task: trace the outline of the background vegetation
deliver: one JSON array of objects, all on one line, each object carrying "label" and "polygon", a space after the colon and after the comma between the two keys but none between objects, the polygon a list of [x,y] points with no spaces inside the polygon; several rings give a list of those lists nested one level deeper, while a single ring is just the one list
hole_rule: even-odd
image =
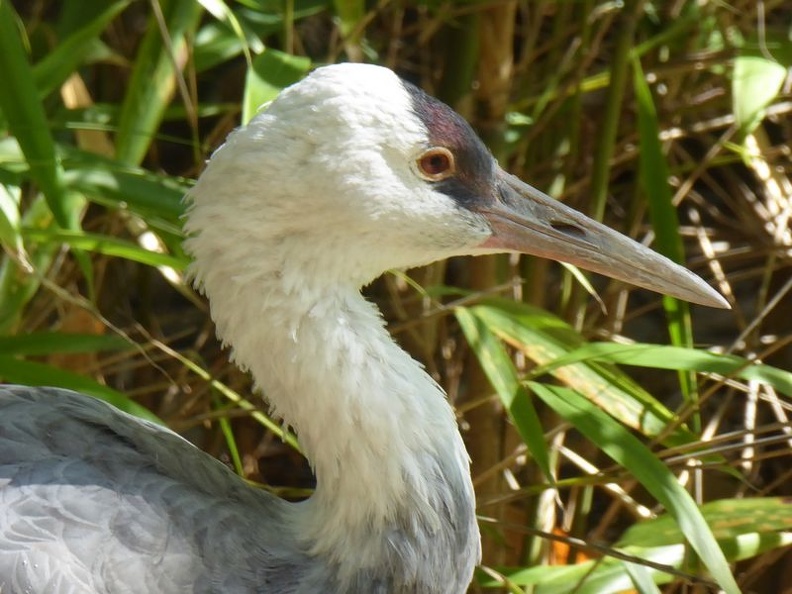
[{"label": "background vegetation", "polygon": [[290,435],[284,435],[215,340],[204,302],[184,282],[180,224],[181,196],[226,134],[284,87],[322,63],[359,59],[384,64],[456,107],[473,123],[501,162],[524,180],[686,264],[713,283],[733,305],[731,312],[695,307],[543,261],[508,256],[449,262],[384,278],[366,291],[382,307],[397,339],[448,389],[470,450],[484,538],[484,561],[473,589],[499,588],[514,592],[708,592],[716,581],[729,592],[792,592],[792,530],[789,398],[792,394],[792,275],[792,190],[790,66],[792,62],[792,6],[784,0],[753,1],[351,0],[0,0],[0,329],[0,375],[4,381],[65,386],[91,393],[143,416],[155,416],[257,483],[291,497],[306,496],[313,480]]}]

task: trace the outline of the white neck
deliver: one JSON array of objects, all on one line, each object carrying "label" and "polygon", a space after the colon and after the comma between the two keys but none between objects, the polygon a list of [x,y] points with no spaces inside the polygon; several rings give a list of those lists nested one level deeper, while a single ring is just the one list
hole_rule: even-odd
[{"label": "white neck", "polygon": [[[219,251],[209,248],[215,239],[228,246],[216,232],[205,227],[187,246],[197,256],[196,277],[210,297],[212,312],[221,340],[233,346],[233,359],[242,369],[249,370],[276,414],[296,430],[300,443],[316,474],[317,488],[313,498],[299,506],[300,531],[313,553],[336,559],[339,554],[355,559],[354,548],[362,565],[374,564],[389,553],[387,535],[396,529],[427,540],[440,531],[460,533],[446,534],[444,542],[457,538],[452,555],[474,557],[478,548],[478,535],[472,515],[474,497],[469,475],[468,458],[451,409],[438,385],[390,338],[376,309],[362,298],[356,285],[328,283],[328,262],[300,261],[296,247],[283,238],[253,246],[246,241]],[[451,520],[464,526],[449,525],[449,512],[470,516]],[[411,544],[414,549],[434,546],[430,541]],[[421,550],[410,550],[407,555],[420,556]],[[249,254],[263,255],[258,261]]]}]

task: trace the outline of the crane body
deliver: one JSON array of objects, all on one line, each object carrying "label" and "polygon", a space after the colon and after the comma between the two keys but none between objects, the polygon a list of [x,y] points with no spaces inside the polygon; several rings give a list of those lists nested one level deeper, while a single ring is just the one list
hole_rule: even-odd
[{"label": "crane body", "polygon": [[519,251],[555,258],[697,302],[723,307],[724,301],[698,277],[644,247],[567,208],[503,172],[469,126],[449,108],[381,67],[348,64],[324,67],[288,89],[246,126],[234,132],[215,154],[188,197],[186,250],[195,258],[191,271],[197,287],[208,296],[213,320],[235,363],[250,373],[276,415],[295,430],[318,481],[315,492],[307,501],[291,503],[249,486],[221,464],[165,428],[129,416],[84,395],[53,388],[0,387],[0,592],[6,594],[266,593],[456,594],[465,591],[481,553],[468,457],[451,408],[441,388],[390,337],[376,308],[361,297],[359,289],[387,269],[419,265],[456,255]]},{"label": "crane body", "polygon": [[[393,570],[387,577],[361,569],[341,586],[332,559],[297,546],[300,508],[309,502],[290,503],[250,486],[220,462],[208,456],[171,431],[119,411],[102,402],[66,390],[18,387],[0,387],[0,443],[4,457],[14,455],[15,468],[5,464],[0,479],[2,502],[0,509],[0,581],[3,593],[160,593],[377,592],[419,591],[417,586],[406,591],[394,576],[409,575],[410,567],[400,567],[400,556],[393,556]],[[415,564],[426,562],[422,550],[412,553]],[[447,588],[452,581],[446,578],[443,585],[423,584],[427,588]],[[397,520],[390,529],[395,537],[402,528]],[[30,448],[31,436],[47,436]],[[430,552],[438,543],[420,542]],[[409,525],[417,520],[408,517],[400,522]]]}]

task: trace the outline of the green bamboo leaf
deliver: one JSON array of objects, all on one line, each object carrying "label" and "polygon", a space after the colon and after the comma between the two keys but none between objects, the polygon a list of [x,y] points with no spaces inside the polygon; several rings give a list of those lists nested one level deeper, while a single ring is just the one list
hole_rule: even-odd
[{"label": "green bamboo leaf", "polygon": [[19,232],[19,228],[21,217],[19,208],[21,196],[21,190],[19,186],[7,186],[0,183],[0,242],[4,245],[16,251],[22,247],[22,241]]},{"label": "green bamboo leaf", "polygon": [[19,186],[25,181],[28,176],[29,168],[22,150],[16,138],[10,135],[0,138],[0,174],[2,177],[1,181],[5,184]]},{"label": "green bamboo leaf", "polygon": [[[633,61],[634,86],[638,110],[638,120],[640,147],[640,157],[639,176],[643,192],[647,199],[652,226],[655,233],[655,249],[678,264],[684,264],[685,260],[684,250],[679,229],[679,223],[669,183],[670,176],[667,163],[660,139],[660,126],[650,90],[639,61],[636,57]],[[688,303],[665,295],[663,301],[671,342],[676,346],[693,347],[692,325]],[[698,390],[695,376],[689,373],[680,372],[679,376],[682,393],[687,402],[696,403]],[[701,420],[696,416],[694,430],[698,428]]]},{"label": "green bamboo leaf", "polygon": [[593,443],[614,460],[625,468],[650,492],[675,520],[681,531],[722,588],[729,594],[739,594],[740,590],[731,572],[726,558],[692,497],[679,483],[669,469],[641,442],[619,423],[576,392],[567,388],[546,385],[529,381],[529,386],[542,400],[573,425]]},{"label": "green bamboo leaf", "polygon": [[630,49],[634,46],[635,28],[638,20],[637,13],[638,0],[625,0],[620,12],[621,18],[620,26],[616,30],[616,42],[609,66],[609,78],[605,86],[605,103],[602,110],[596,137],[596,146],[594,150],[590,188],[591,201],[590,216],[599,221],[603,220],[607,200],[611,174],[611,167],[619,125],[622,115],[622,106],[624,99],[631,53]]},{"label": "green bamboo leaf", "polygon": [[58,353],[89,353],[112,350],[123,350],[131,347],[130,343],[119,336],[111,334],[105,335],[55,332],[38,332],[8,336],[0,336],[0,355],[31,356],[43,356]]},{"label": "green bamboo leaf", "polygon": [[67,192],[63,180],[63,171],[56,157],[55,146],[39,95],[35,85],[31,67],[23,46],[17,16],[8,0],[0,0],[0,70],[8,84],[0,85],[0,109],[4,114],[9,130],[15,137],[27,161],[30,177],[42,191],[59,225],[65,228],[77,228],[83,203],[79,197]]},{"label": "green bamboo leaf", "polygon": [[78,249],[122,258],[150,266],[165,266],[179,270],[183,270],[188,265],[188,259],[164,253],[152,252],[128,241],[106,235],[94,234],[77,231],[69,231],[46,229],[25,228],[21,231],[26,239],[43,243],[62,243]]},{"label": "green bamboo leaf", "polygon": [[[331,0],[297,0],[286,5],[282,0],[267,0],[248,3],[248,7],[237,6],[245,2],[238,2],[233,7],[221,6],[221,0],[202,0],[203,5],[219,20],[203,25],[196,36],[194,48],[194,65],[197,72],[203,72],[244,52],[247,47],[252,55],[259,55],[267,49],[261,40],[275,34],[282,33],[286,26],[285,17],[286,13],[292,22],[326,11],[331,4]],[[233,24],[232,19],[236,20],[238,24]],[[229,17],[224,14],[228,9]]]},{"label": "green bamboo leaf", "polygon": [[90,378],[49,365],[8,356],[0,356],[0,377],[6,383],[15,383],[33,386],[47,386],[58,387],[72,390],[98,398],[111,404],[123,411],[143,419],[162,424],[161,420],[149,410],[135,402],[123,394]]},{"label": "green bamboo leaf", "polygon": [[653,580],[652,572],[646,566],[636,563],[625,562],[624,566],[633,584],[640,594],[661,594],[661,592]]},{"label": "green bamboo leaf", "polygon": [[[627,566],[634,564],[607,556],[603,558],[569,565],[553,566],[541,566],[526,568],[499,568],[499,572],[505,575],[511,582],[523,587],[530,587],[533,594],[613,594],[629,592],[635,589],[635,583],[631,578]],[[631,547],[618,551],[636,558],[636,564],[643,560],[673,568],[678,568],[683,564],[686,554],[685,545],[653,548],[651,549]],[[652,581],[656,583],[668,583],[674,578],[672,574],[646,568],[646,572],[650,573]],[[486,588],[497,588],[497,582],[481,578],[479,583]]]},{"label": "green bamboo leaf", "polygon": [[220,415],[217,419],[219,425],[225,441],[234,469],[238,475],[245,476],[244,468],[238,445],[230,422],[227,416]]},{"label": "green bamboo leaf", "polygon": [[[549,372],[558,380],[582,393],[604,410],[608,411],[625,424],[650,437],[664,434],[668,426],[676,421],[676,416],[615,366],[594,362],[580,363],[563,367],[552,365],[556,360],[562,359],[585,344],[584,339],[567,323],[550,313],[527,304],[498,299],[490,299],[470,309],[471,313],[479,318],[499,337],[519,349],[540,367],[540,373]],[[672,434],[665,437],[664,442],[669,445],[682,445],[697,441],[696,436],[684,427],[678,427]],[[532,377],[539,377],[535,371]]]},{"label": "green bamboo leaf", "polygon": [[[262,42],[258,39],[256,35],[248,35],[244,29],[242,24],[235,14],[223,0],[198,0],[206,10],[230,29],[236,42],[234,45],[244,54],[248,65],[252,63],[251,50],[251,43],[258,52],[265,50]],[[226,52],[234,47],[226,43],[224,45]]]},{"label": "green bamboo leaf", "polygon": [[748,381],[756,381],[770,385],[778,391],[788,396],[792,396],[792,373],[781,369],[735,355],[714,353],[706,350],[640,343],[630,344],[600,343],[590,343],[570,352],[566,355],[549,363],[536,372],[550,372],[555,368],[584,361],[601,361],[610,363],[652,368],[674,370],[682,369],[704,373],[712,373],[727,377],[735,377]]},{"label": "green bamboo leaf", "polygon": [[749,134],[757,127],[764,117],[766,107],[777,97],[788,74],[786,67],[774,60],[764,56],[756,55],[740,55],[735,58],[732,82],[732,107],[736,121],[743,135]]},{"label": "green bamboo leaf", "polygon": [[[701,512],[730,561],[735,562],[755,557],[765,552],[789,546],[792,542],[791,521],[792,506],[782,498],[728,499],[705,503],[700,508]],[[675,576],[643,565],[605,556],[601,559],[592,560],[571,566],[500,569],[508,578],[520,586],[534,586],[534,594],[601,594],[607,592],[622,592],[636,587],[625,575],[625,570],[632,576],[634,567],[642,567],[641,571],[650,574],[653,582],[658,584],[669,583]],[[666,566],[687,573],[697,568],[691,566],[684,536],[671,515],[665,514],[657,518],[644,521],[631,527],[613,548],[620,553]],[[479,575],[479,583],[486,587],[497,587],[497,582]]]},{"label": "green bamboo leaf", "polygon": [[[20,265],[16,259],[9,257],[0,259],[0,334],[8,333],[16,326],[22,315],[25,306],[35,294],[40,285],[40,277],[50,266],[58,247],[52,245],[26,246],[26,262],[31,266]],[[53,225],[52,213],[43,197],[40,193],[28,205],[22,216],[21,226],[26,226],[46,228]]]},{"label": "green bamboo leaf", "polygon": [[248,122],[257,112],[264,105],[275,98],[283,88],[299,81],[311,69],[311,62],[308,58],[290,55],[273,49],[267,49],[253,60],[252,67],[248,70],[243,101],[243,110],[242,117],[243,123]]},{"label": "green bamboo leaf", "polygon": [[110,22],[123,10],[128,6],[130,0],[120,0],[109,5],[101,12],[97,14],[84,26],[61,42],[54,48],[40,61],[33,67],[33,77],[41,99],[59,88],[68,77],[72,75],[94,49],[95,44]]},{"label": "green bamboo leaf", "polygon": [[[635,590],[635,583],[631,577],[630,566],[640,566],[644,572],[650,575],[653,582],[657,584],[669,583],[677,576],[686,581],[689,573],[698,569],[690,566],[689,549],[681,536],[677,544],[653,547],[631,546],[613,548],[620,553],[636,559],[632,562],[609,556],[572,565],[560,566],[539,566],[527,568],[497,568],[510,582],[523,587],[531,587],[532,594],[593,594],[619,593]],[[730,540],[720,541],[730,560],[735,562],[755,557],[769,551],[788,547],[792,542],[792,531],[778,532],[771,533],[741,533]],[[480,572],[477,576],[479,584],[486,588],[498,588],[499,582]],[[640,564],[642,560],[661,565],[679,573],[679,575]]]},{"label": "green bamboo leaf", "polygon": [[341,33],[345,43],[353,45],[358,45],[360,41],[360,35],[362,31],[360,24],[366,13],[366,6],[364,0],[333,0],[333,5],[339,21]]},{"label": "green bamboo leaf", "polygon": [[652,96],[639,62],[637,59],[633,62],[634,74],[634,87],[637,101],[640,149],[640,176],[642,189],[648,200],[650,215],[656,238],[654,248],[678,264],[685,264],[685,255],[679,229],[679,223],[676,210],[673,205],[669,182],[670,174],[660,139],[660,128]]},{"label": "green bamboo leaf", "polygon": [[[725,499],[704,503],[700,509],[717,540],[727,542],[746,534],[775,535],[781,531],[792,532],[792,502],[785,498],[753,497],[742,499]],[[630,527],[617,543],[618,547],[640,546],[645,547],[659,547],[683,542],[683,535],[673,518],[665,514],[657,518],[640,522]]]},{"label": "green bamboo leaf", "polygon": [[[246,44],[238,36],[231,27],[223,23],[215,22],[210,22],[200,28],[196,36],[193,55],[196,72],[200,73],[208,70],[213,67],[226,62],[243,53]],[[263,47],[258,50],[263,51]]]},{"label": "green bamboo leaf", "polygon": [[479,318],[466,308],[456,308],[456,317],[471,347],[523,440],[546,478],[551,483],[555,482],[544,437],[544,432],[530,396],[521,383],[517,372],[510,357],[498,339]]},{"label": "green bamboo leaf", "polygon": [[145,216],[147,220],[159,217],[176,224],[175,229],[180,227],[180,218],[184,213],[183,198],[189,188],[187,181],[179,178],[155,174],[142,169],[103,164],[98,160],[71,165],[67,163],[64,179],[69,188],[82,193],[91,201],[116,208],[122,206]]},{"label": "green bamboo leaf", "polygon": [[202,5],[192,0],[158,0],[168,35],[168,42],[163,41],[163,34],[155,13],[150,16],[146,31],[136,57],[119,118],[116,139],[116,156],[120,162],[132,165],[140,164],[147,152],[176,88],[178,61],[186,57],[188,37],[193,36],[202,13]]}]

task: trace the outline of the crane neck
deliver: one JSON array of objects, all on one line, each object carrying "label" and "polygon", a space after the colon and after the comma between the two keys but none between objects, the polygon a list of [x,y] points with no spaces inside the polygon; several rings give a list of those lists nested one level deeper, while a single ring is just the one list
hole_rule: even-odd
[{"label": "crane neck", "polygon": [[[474,496],[469,474],[469,461],[452,411],[440,387],[390,337],[376,308],[364,300],[355,284],[324,283],[320,270],[310,273],[311,266],[258,265],[256,271],[235,269],[233,264],[247,259],[231,259],[205,273],[199,268],[195,274],[209,296],[219,336],[233,347],[232,360],[250,373],[278,416],[294,429],[317,478],[316,492],[308,501],[295,505],[295,523],[308,551],[339,563],[357,557],[361,567],[381,565],[384,558],[401,572],[420,572],[425,565],[427,550],[456,578],[479,559],[479,539],[474,513]],[[268,256],[267,260],[279,264],[291,260]],[[269,254],[278,253],[272,245]]]}]

